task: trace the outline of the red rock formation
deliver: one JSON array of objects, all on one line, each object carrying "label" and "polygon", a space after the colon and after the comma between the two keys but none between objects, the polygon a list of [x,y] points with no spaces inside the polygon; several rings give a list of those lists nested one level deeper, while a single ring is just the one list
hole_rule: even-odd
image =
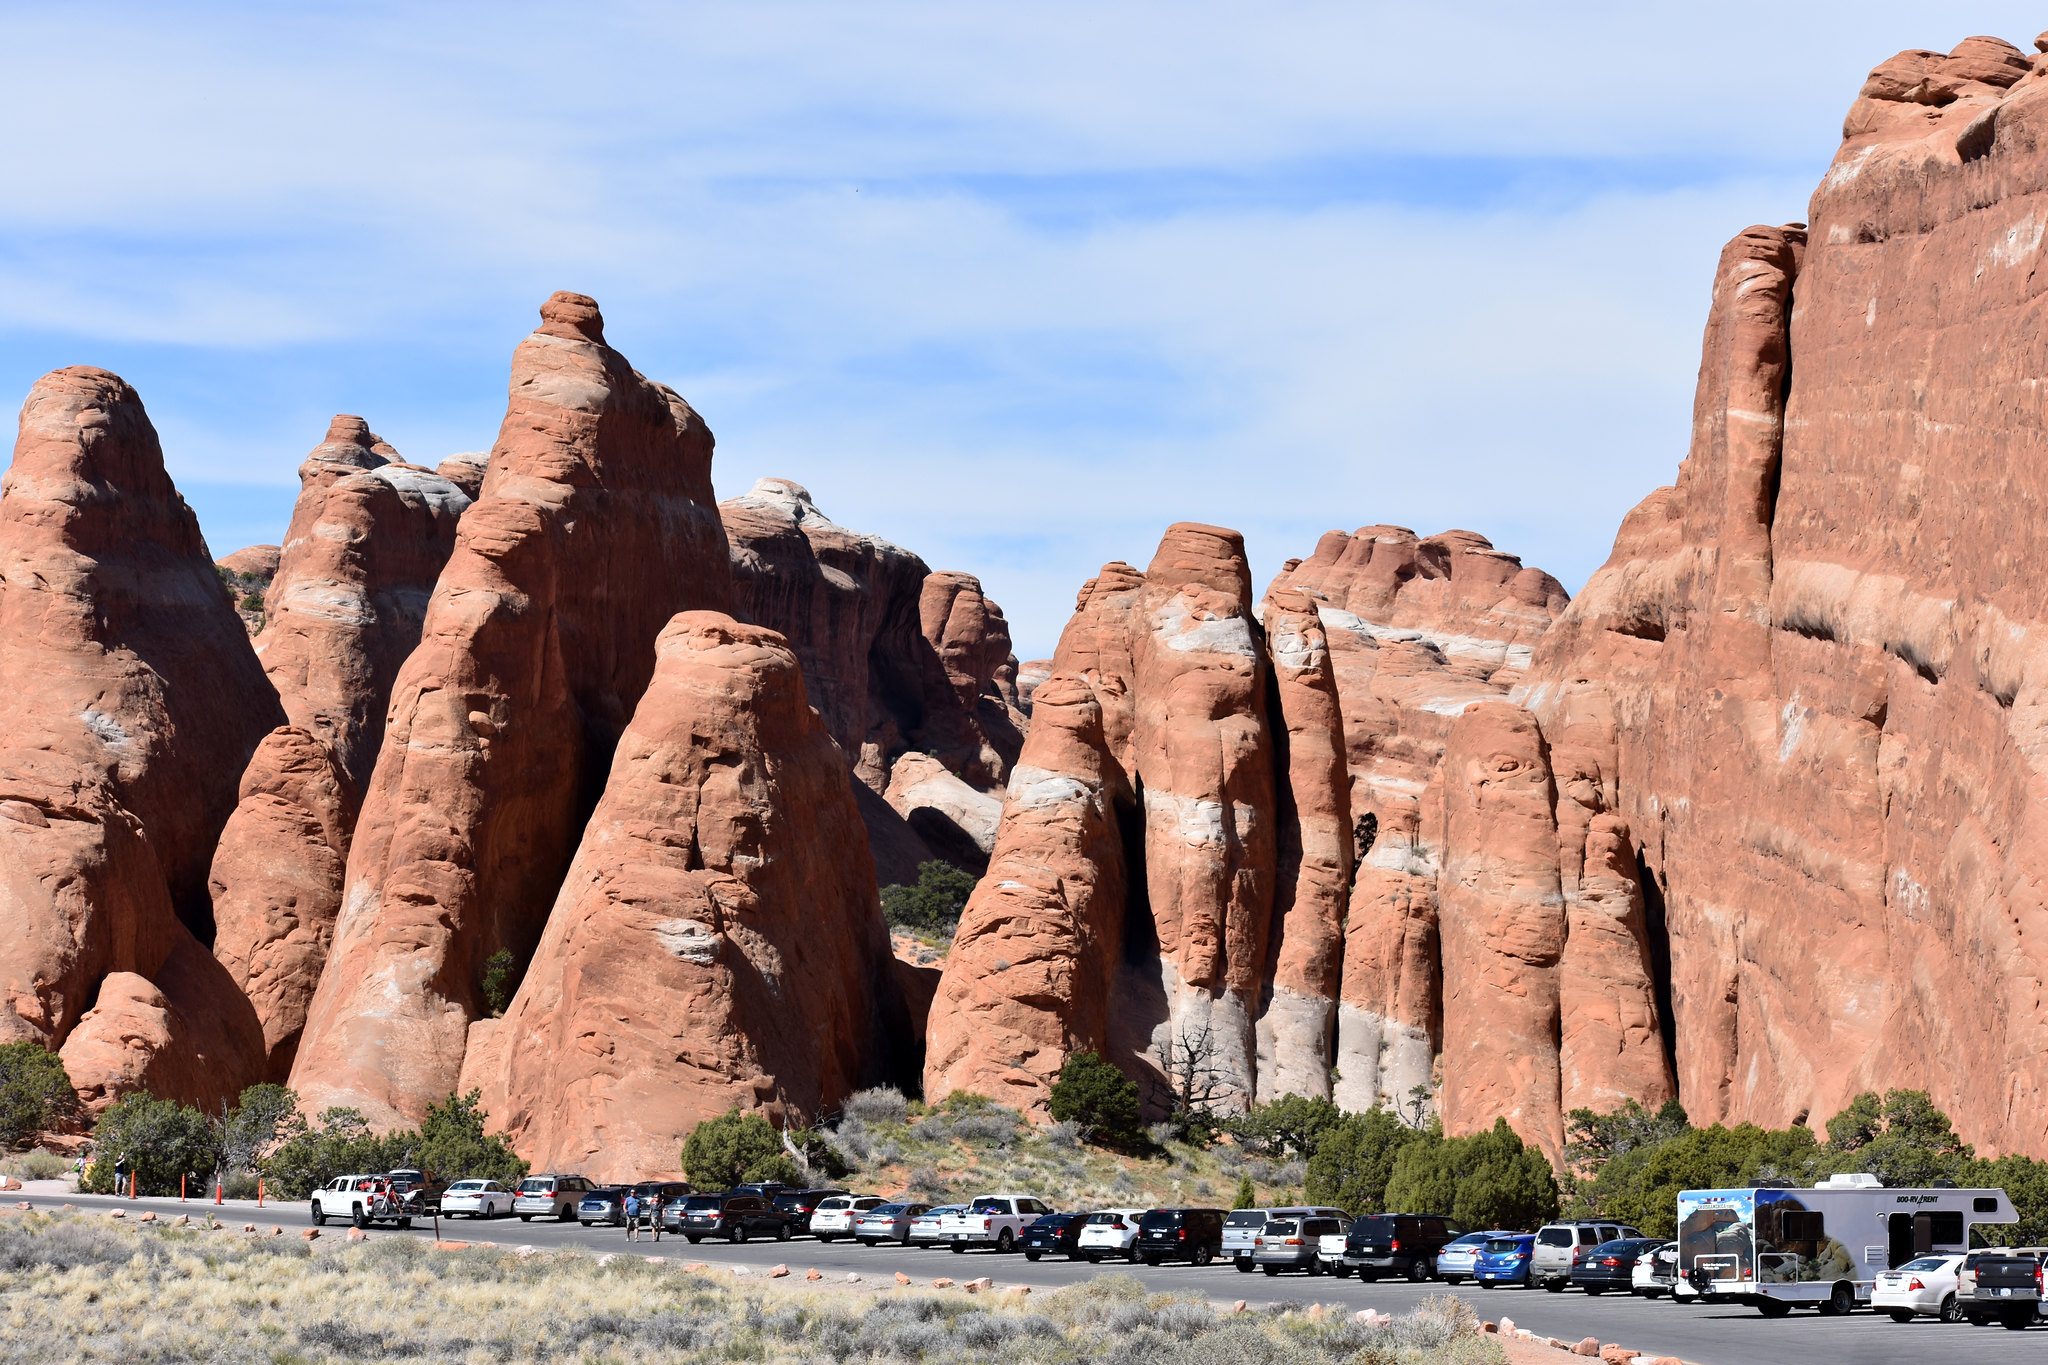
[{"label": "red rock formation", "polygon": [[1325,534],[1311,558],[1287,564],[1268,592],[1298,591],[1314,601],[1326,632],[1342,717],[1350,779],[1349,807],[1357,868],[1348,911],[1332,1097],[1354,1112],[1385,1102],[1406,1105],[1414,1088],[1432,1084],[1441,1026],[1437,885],[1441,847],[1423,836],[1423,803],[1439,773],[1452,722],[1472,704],[1505,699],[1566,596],[1554,579],[1470,532],[1454,531],[1422,539],[1404,528],[1379,526]]},{"label": "red rock formation", "polygon": [[452,455],[438,465],[435,472],[458,488],[472,501],[480,496],[489,461],[489,452],[466,452]]},{"label": "red rock formation", "polygon": [[881,1079],[887,1067],[885,1015],[894,990],[891,956],[843,757],[806,698],[797,658],[780,636],[712,612],[677,616],[658,640],[656,674],[617,749],[608,780],[524,981],[488,1046],[503,1062],[501,1121],[518,1151],[545,1169],[574,1169],[598,1161],[620,1170],[666,1171],[694,1124],[737,1106],[791,1121],[813,1121],[849,1091]]},{"label": "red rock formation", "polygon": [[1279,720],[1279,848],[1271,952],[1263,1009],[1257,1027],[1257,1095],[1264,1102],[1289,1094],[1327,1098],[1330,1092],[1333,1036],[1344,950],[1344,922],[1352,869],[1352,840],[1344,731],[1335,675],[1315,600],[1299,590],[1283,589],[1268,596],[1263,623],[1272,666],[1272,714]]},{"label": "red rock formation", "polygon": [[[1674,488],[1654,492],[1626,521],[1609,560],[1538,652],[1529,699],[1546,728],[1611,726],[1609,745],[1590,744],[1668,925],[1679,1094],[1695,1120],[1822,1121],[1863,1088],[1925,1088],[1980,1148],[2044,1151],[2038,1118],[2048,1087],[2048,1024],[2034,987],[2048,969],[2041,933],[2048,804],[2034,725],[2048,660],[2035,582],[2048,553],[2031,518],[2009,514],[2036,499],[2044,421],[2036,401],[2043,158],[2044,63],[1994,39],[1971,38],[1949,53],[1905,52],[1876,68],[1845,120],[1845,139],[1809,210],[1812,228],[1751,228],[1729,245],[1715,280],[1690,451]],[[1612,883],[1634,860],[1618,848],[1606,861]]]},{"label": "red rock formation", "polygon": [[239,803],[222,834],[210,874],[217,930],[213,953],[249,999],[263,1028],[270,1078],[288,1076],[310,1004],[322,973],[340,905],[348,848],[360,797],[326,743],[306,730],[286,725],[267,735],[242,777]]},{"label": "red rock formation", "polygon": [[1567,927],[1557,863],[1557,838],[1548,762],[1539,728],[1528,712],[1505,702],[1484,702],[1468,708],[1453,725],[1441,780],[1443,866],[1438,886],[1443,981],[1443,1085],[1438,1104],[1447,1132],[1460,1133],[1483,1129],[1502,1116],[1557,1163],[1563,1146],[1558,1028],[1560,1013],[1559,965],[1565,949]]},{"label": "red rock formation", "polygon": [[455,1087],[486,961],[502,949],[521,962],[533,951],[619,736],[652,673],[654,637],[677,610],[726,607],[732,595],[725,540],[710,498],[711,433],[676,393],[641,377],[604,342],[597,305],[581,295],[555,294],[542,308],[543,325],[515,351],[508,411],[478,501],[461,518],[455,549],[428,608],[421,642],[399,673],[382,751],[351,849],[343,911],[292,1075],[308,1108],[352,1104],[380,1124],[412,1119]]},{"label": "red rock formation", "polygon": [[1043,1114],[1053,1079],[1073,1051],[1109,1052],[1112,987],[1122,953],[1126,888],[1119,809],[1134,803],[1128,784],[1103,735],[1101,710],[1086,680],[1056,673],[1038,689],[1033,722],[1011,782],[991,867],[971,896],[943,970],[928,1024],[924,1094],[943,1095],[962,1089],[987,1094],[1028,1112]]},{"label": "red rock formation", "polygon": [[[64,1045],[113,973],[153,982],[169,1011],[211,1041],[199,1099],[228,1094],[260,1071],[261,1043],[253,1012],[192,936],[213,932],[205,875],[215,839],[235,802],[233,783],[263,733],[283,719],[191,514],[164,469],[158,441],[137,394],[112,373],[76,366],[38,380],[24,407],[14,460],[0,491],[0,879],[12,929],[0,945],[0,1036]],[[97,1070],[110,1053],[81,1053],[73,1080],[95,1095],[112,1094],[133,1070]]]},{"label": "red rock formation", "polygon": [[973,576],[930,572],[918,556],[873,536],[851,531],[824,517],[803,487],[785,479],[761,479],[748,494],[719,504],[731,548],[738,613],[785,636],[797,653],[820,711],[866,790],[858,794],[879,874],[884,882],[914,882],[917,863],[936,856],[978,872],[993,846],[993,818],[954,822],[952,800],[908,804],[896,794],[925,775],[895,776],[895,767],[907,755],[926,754],[983,800],[972,804],[992,815],[1003,779],[1018,754],[1024,720],[1016,690],[1007,623]]},{"label": "red rock formation", "polygon": [[268,616],[257,650],[293,724],[322,738],[357,786],[366,785],[382,741],[385,713],[398,669],[419,641],[429,597],[454,547],[457,520],[472,500],[438,474],[387,458],[380,451],[390,451],[358,417],[336,416],[325,443],[311,453],[300,469],[302,488],[267,600]]}]

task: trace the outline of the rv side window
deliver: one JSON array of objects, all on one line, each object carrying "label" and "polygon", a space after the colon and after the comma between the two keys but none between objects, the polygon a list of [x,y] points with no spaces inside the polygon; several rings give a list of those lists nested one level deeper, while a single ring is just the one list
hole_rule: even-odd
[{"label": "rv side window", "polygon": [[1930,1241],[1937,1246],[1955,1246],[1964,1244],[1963,1216],[1960,1211],[1938,1211],[1931,1214]]},{"label": "rv side window", "polygon": [[1998,1210],[1998,1200],[1994,1197],[1975,1197],[1973,1201],[1973,1211],[1977,1213],[1995,1214]]}]

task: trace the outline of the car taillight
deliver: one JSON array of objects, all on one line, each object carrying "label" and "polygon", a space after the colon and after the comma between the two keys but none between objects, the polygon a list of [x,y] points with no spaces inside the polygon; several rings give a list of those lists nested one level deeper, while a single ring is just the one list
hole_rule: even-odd
[{"label": "car taillight", "polygon": [[1282,1244],[1292,1246],[1297,1246],[1302,1244],[1302,1239],[1298,1238],[1286,1238]]},{"label": "car taillight", "polygon": [[2037,1291],[2041,1290],[2044,1284],[2043,1265],[2037,1262],[2036,1273]]},{"label": "car taillight", "polygon": [[1915,1291],[1924,1289],[1925,1286],[1920,1278],[1916,1276],[1910,1279],[1906,1289]]},{"label": "car taillight", "polygon": [[1264,1237],[1254,1237],[1254,1246],[1264,1246]]},{"label": "car taillight", "polygon": [[1401,1248],[1401,1244],[1398,1239],[1391,1241],[1390,1250],[1397,1253]]},{"label": "car taillight", "polygon": [[1740,1279],[1744,1281],[1748,1281],[1752,1279],[1752,1269],[1746,1266],[1741,1269]]},{"label": "car taillight", "polygon": [[1185,1240],[1187,1233],[1186,1228],[1178,1230],[1177,1237],[1178,1240]]},{"label": "car taillight", "polygon": [[987,1230],[991,1225],[992,1220],[985,1217],[982,1221],[982,1226],[983,1230]]},{"label": "car taillight", "polygon": [[1622,1263],[1611,1256],[1604,1256],[1600,1258],[1600,1265],[1619,1265]]},{"label": "car taillight", "polygon": [[1582,1247],[1574,1247],[1572,1255],[1572,1263],[1577,1264],[1583,1257],[1586,1250]]}]

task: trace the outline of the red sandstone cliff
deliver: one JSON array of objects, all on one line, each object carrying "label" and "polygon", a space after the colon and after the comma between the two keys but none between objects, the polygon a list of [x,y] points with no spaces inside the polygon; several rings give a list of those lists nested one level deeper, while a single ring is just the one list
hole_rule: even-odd
[{"label": "red sandstone cliff", "polygon": [[106,371],[74,366],[39,379],[24,406],[13,461],[0,491],[0,898],[8,907],[8,932],[0,938],[0,1037],[32,1039],[62,1049],[74,1080],[92,1102],[144,1085],[189,1102],[212,1103],[261,1075],[263,1045],[253,1010],[201,945],[213,930],[205,876],[213,844],[236,801],[235,780],[263,734],[284,719],[190,512],[167,475],[155,432],[134,389]]},{"label": "red sandstone cliff", "polygon": [[595,302],[559,292],[542,307],[542,326],[515,350],[507,415],[476,503],[462,516],[453,553],[428,605],[420,643],[399,671],[383,746],[351,848],[341,917],[291,1076],[309,1108],[353,1104],[380,1124],[415,1118],[456,1085],[487,959],[502,948],[522,962],[532,953],[628,719],[653,673],[655,636],[677,611],[730,605],[726,542],[710,496],[711,433],[675,392],[645,379],[605,343]]},{"label": "red sandstone cliff", "polygon": [[683,1140],[698,1122],[738,1107],[794,1122],[814,1122],[849,1091],[889,1078],[890,1048],[900,1041],[890,952],[842,753],[809,705],[796,656],[779,636],[715,612],[678,615],[657,640],[655,675],[617,748],[603,797],[592,815],[532,963],[505,1017],[476,1026],[488,1039],[463,1072],[523,1156],[545,1169],[605,1167],[651,1174],[673,1169]]}]

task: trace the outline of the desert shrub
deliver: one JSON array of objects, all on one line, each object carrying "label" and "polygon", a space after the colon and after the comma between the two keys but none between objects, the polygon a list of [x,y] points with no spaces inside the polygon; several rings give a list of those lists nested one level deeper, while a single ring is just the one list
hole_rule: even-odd
[{"label": "desert shrub", "polygon": [[218,1166],[219,1150],[216,1128],[200,1111],[140,1093],[120,1097],[103,1112],[94,1130],[95,1161],[88,1169],[82,1186],[92,1193],[116,1193],[117,1169],[134,1175],[138,1194],[168,1195],[178,1193],[184,1178],[197,1190]]},{"label": "desert shrub", "polygon": [[76,1108],[76,1096],[60,1056],[33,1041],[19,1041],[0,1044],[0,1152],[72,1118]]},{"label": "desert shrub", "polygon": [[514,977],[516,959],[510,950],[501,948],[486,960],[481,981],[481,990],[491,1017],[502,1017],[516,988]]},{"label": "desert shrub", "polygon": [[366,1119],[352,1108],[330,1108],[321,1114],[317,1122],[306,1126],[255,1163],[258,1173],[266,1179],[270,1192],[281,1198],[298,1199],[337,1176],[362,1172],[383,1172],[406,1164],[418,1142],[415,1134],[406,1131],[382,1137],[372,1132]]},{"label": "desert shrub", "polygon": [[932,1167],[919,1167],[911,1172],[906,1185],[910,1192],[932,1200],[944,1199],[950,1195],[951,1187],[942,1174]]},{"label": "desert shrub", "polygon": [[1072,1119],[1055,1122],[1042,1130],[1041,1135],[1048,1146],[1062,1150],[1073,1150],[1078,1148],[1084,1132],[1082,1125]]},{"label": "desert shrub", "polygon": [[908,1118],[908,1100],[899,1090],[889,1086],[880,1086],[856,1092],[846,1098],[841,1107],[843,1119],[867,1124],[904,1123]]},{"label": "desert shrub", "polygon": [[1142,1147],[1138,1087],[1117,1068],[1094,1052],[1070,1053],[1052,1087],[1048,1104],[1051,1117],[1080,1124],[1095,1141],[1111,1148],[1128,1150]]},{"label": "desert shrub", "polygon": [[951,1117],[949,1123],[951,1135],[971,1144],[1005,1146],[1016,1136],[1016,1131],[1022,1122],[1021,1114],[1010,1108],[992,1105],[984,1109]]},{"label": "desert shrub", "polygon": [[480,1108],[481,1090],[474,1089],[464,1096],[450,1095],[442,1104],[430,1104],[418,1131],[418,1144],[414,1159],[420,1168],[443,1180],[494,1179],[513,1185],[528,1173],[530,1164],[516,1156],[501,1138],[484,1133],[488,1115]]},{"label": "desert shrub", "polygon": [[874,1136],[860,1120],[850,1118],[841,1122],[831,1135],[831,1141],[851,1165],[865,1166],[872,1160],[876,1146]]},{"label": "desert shrub", "polygon": [[881,889],[881,903],[885,921],[892,927],[935,936],[951,937],[978,879],[945,861],[933,859],[919,864],[917,882],[914,886],[891,885]]},{"label": "desert shrub", "polygon": [[45,1180],[56,1179],[70,1172],[73,1163],[41,1146],[0,1162],[0,1173],[24,1180]]}]

